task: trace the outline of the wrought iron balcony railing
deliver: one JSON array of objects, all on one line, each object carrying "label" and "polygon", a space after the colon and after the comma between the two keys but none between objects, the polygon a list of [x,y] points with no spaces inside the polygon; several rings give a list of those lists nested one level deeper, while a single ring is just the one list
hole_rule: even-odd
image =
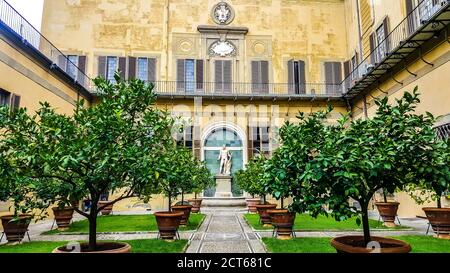
[{"label": "wrought iron balcony railing", "polygon": [[[47,59],[53,69],[58,67],[77,83],[84,87],[87,91],[91,90],[92,82],[90,78],[81,70],[64,54],[49,41],[5,0],[0,0],[0,28],[4,28],[18,35],[23,44],[35,50],[35,53],[38,54]],[[61,59],[65,59],[64,63],[69,66],[74,72],[72,77],[65,71],[67,71],[65,67],[59,67],[58,64],[61,63]]]},{"label": "wrought iron balcony railing", "polygon": [[257,84],[253,83],[215,82],[201,82],[167,81],[156,81],[155,86],[156,94],[163,96],[194,96],[233,97],[237,96],[256,97],[278,97],[319,98],[342,97],[341,84],[327,84],[315,83],[297,84],[275,83],[267,83]]},{"label": "wrought iron balcony railing", "polygon": [[[421,0],[417,6],[387,35],[385,39],[378,44],[374,49],[347,77],[342,83],[343,87],[343,92],[346,97],[351,97],[370,86],[378,82],[381,77],[391,72],[393,67],[398,64],[405,61],[405,59],[419,48],[426,42],[430,40],[447,27],[450,22],[450,0]],[[407,67],[404,68],[412,74]]]}]

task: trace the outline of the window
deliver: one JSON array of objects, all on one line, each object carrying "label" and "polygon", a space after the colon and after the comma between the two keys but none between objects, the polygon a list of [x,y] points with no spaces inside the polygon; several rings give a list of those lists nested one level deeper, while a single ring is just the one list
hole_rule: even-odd
[{"label": "window", "polygon": [[370,37],[370,48],[372,53],[371,56],[371,60],[372,64],[381,63],[390,51],[389,34],[388,22],[388,17],[386,17],[383,22]]},{"label": "window", "polygon": [[326,62],[324,63],[325,69],[325,73],[326,93],[329,94],[336,94],[340,93],[340,84],[342,81],[342,63],[340,62]]},{"label": "window", "polygon": [[14,110],[19,108],[20,106],[21,97],[19,95],[15,94],[13,94],[7,91],[0,88],[0,106],[7,106],[11,107],[11,110]]},{"label": "window", "polygon": [[305,68],[305,62],[300,60],[299,61],[291,60],[289,61],[288,62],[288,89],[290,94],[305,94],[306,92]]},{"label": "window", "polygon": [[98,59],[98,75],[108,80],[113,83],[115,82],[114,76],[116,71],[119,71],[122,78],[125,79],[126,63],[126,58],[124,57],[108,56],[109,57],[101,56]]},{"label": "window", "polygon": [[385,29],[384,25],[382,25],[377,29],[376,34],[376,38],[378,49],[377,53],[378,55],[378,62],[382,62],[380,61],[385,57],[387,52],[386,45],[384,41],[386,36]]},{"label": "window", "polygon": [[11,93],[6,91],[2,89],[0,89],[0,106],[9,106],[11,97]]},{"label": "window", "polygon": [[73,55],[69,55],[67,64],[66,71],[72,78],[76,79],[78,74],[78,56]]},{"label": "window", "polygon": [[232,61],[230,60],[216,60],[215,63],[215,92],[220,93],[231,93],[232,91]]},{"label": "window", "polygon": [[251,64],[252,87],[252,92],[255,93],[269,93],[269,62],[267,61],[252,61]]},{"label": "window", "polygon": [[133,57],[129,57],[128,71],[129,71],[128,75],[128,79],[135,79],[135,78],[148,82],[153,82],[153,84],[156,80],[156,62],[157,62],[156,58],[152,58],[140,57],[137,58]]},{"label": "window", "polygon": [[178,146],[185,147],[191,150],[193,149],[193,136],[194,126],[187,126],[183,132],[178,133],[176,138],[177,144]]},{"label": "window", "polygon": [[196,91],[203,91],[204,81],[204,64],[203,60],[185,59],[178,59],[177,62],[177,91],[182,92],[193,93]]}]

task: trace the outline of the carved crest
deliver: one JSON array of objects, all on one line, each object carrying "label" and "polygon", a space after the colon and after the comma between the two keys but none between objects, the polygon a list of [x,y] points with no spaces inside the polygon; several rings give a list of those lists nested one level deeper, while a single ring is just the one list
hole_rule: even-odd
[{"label": "carved crest", "polygon": [[234,11],[231,6],[227,3],[222,1],[214,6],[212,13],[212,16],[214,20],[217,24],[224,25],[230,24],[233,21],[234,17]]}]

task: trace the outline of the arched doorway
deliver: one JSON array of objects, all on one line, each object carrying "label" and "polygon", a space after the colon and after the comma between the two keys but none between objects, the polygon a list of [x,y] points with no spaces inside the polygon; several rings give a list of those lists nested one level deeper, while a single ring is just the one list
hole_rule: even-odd
[{"label": "arched doorway", "polygon": [[[203,141],[202,158],[205,162],[207,167],[215,176],[219,171],[219,161],[218,159],[221,148],[225,145],[232,155],[232,166],[231,173],[233,174],[244,167],[245,152],[243,139],[238,132],[238,131],[231,127],[222,124],[211,127],[204,136]],[[239,189],[235,183],[232,183],[232,192],[234,197],[242,196],[243,192]],[[204,196],[209,197],[213,197],[215,194],[215,187],[213,187],[204,191]]]}]

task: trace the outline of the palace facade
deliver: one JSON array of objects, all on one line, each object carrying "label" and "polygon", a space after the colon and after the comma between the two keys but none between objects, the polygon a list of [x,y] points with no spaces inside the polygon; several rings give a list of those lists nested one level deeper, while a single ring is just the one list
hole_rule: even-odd
[{"label": "palace facade", "polygon": [[[298,111],[310,113],[332,104],[334,110],[328,119],[331,124],[343,113],[351,112],[353,118],[368,118],[375,112],[375,98],[387,96],[394,99],[418,86],[422,96],[418,112],[430,112],[441,117],[436,129],[442,137],[448,137],[450,129],[450,0],[442,0],[188,0],[45,0],[41,35],[23,22],[0,0],[0,17],[2,25],[0,40],[0,89],[3,103],[11,103],[35,110],[40,100],[46,100],[63,111],[70,112],[77,98],[83,97],[90,103],[96,103],[91,79],[100,75],[113,81],[114,72],[118,70],[125,79],[137,78],[154,83],[158,98],[158,107],[171,111],[173,115],[182,117],[187,126],[185,132],[176,136],[179,142],[192,149],[194,154],[205,161],[213,172],[217,171],[219,150],[224,145],[228,146],[233,156],[232,171],[239,170],[256,153],[271,154],[277,147],[277,131],[285,121],[295,122]],[[399,216],[413,216],[422,214],[420,208],[402,192],[395,197],[401,201]],[[158,197],[151,205],[156,210],[165,203]],[[213,189],[204,195],[215,194]]]}]

